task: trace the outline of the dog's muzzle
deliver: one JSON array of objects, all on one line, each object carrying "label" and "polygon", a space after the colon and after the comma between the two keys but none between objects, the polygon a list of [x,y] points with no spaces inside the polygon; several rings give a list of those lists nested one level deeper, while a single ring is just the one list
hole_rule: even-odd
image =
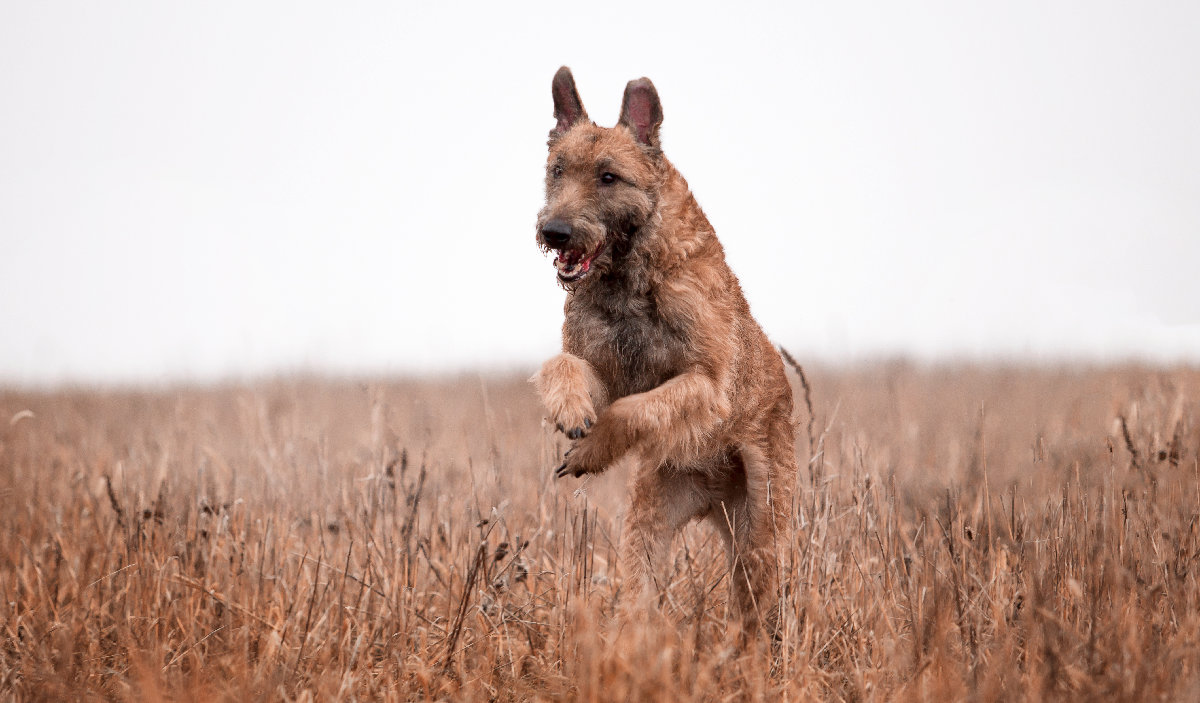
[{"label": "dog's muzzle", "polygon": [[556,218],[548,221],[539,229],[540,239],[547,248],[555,250],[556,256],[554,263],[558,273],[558,277],[562,283],[571,283],[582,279],[591,269],[593,261],[604,250],[605,242],[601,241],[592,251],[585,250],[587,237],[578,237],[572,224],[565,220]]}]

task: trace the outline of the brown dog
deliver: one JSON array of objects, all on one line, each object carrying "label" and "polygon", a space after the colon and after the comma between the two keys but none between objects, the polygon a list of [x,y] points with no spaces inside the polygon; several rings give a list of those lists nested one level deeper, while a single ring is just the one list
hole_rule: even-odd
[{"label": "brown dog", "polygon": [[654,86],[646,77],[627,83],[617,127],[601,129],[588,119],[568,68],[562,67],[551,83],[557,126],[550,132],[545,205],[538,217],[537,242],[543,249],[555,251],[558,279],[567,290],[562,353],[546,362],[533,380],[554,423],[574,442],[557,476],[600,473],[619,460],[632,461],[634,474],[621,558],[629,594],[647,593],[665,572],[671,539],[690,520],[707,516],[725,538],[731,556],[734,595],[750,627],[773,617],[778,580],[777,547],[786,537],[796,471],[792,421],[792,396],[780,357],[752,316],[713,230],[685,181],[660,150],[661,105]]}]

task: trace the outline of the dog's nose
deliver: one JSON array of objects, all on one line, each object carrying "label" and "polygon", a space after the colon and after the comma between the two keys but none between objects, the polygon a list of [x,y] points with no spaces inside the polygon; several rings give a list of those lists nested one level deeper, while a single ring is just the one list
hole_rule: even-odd
[{"label": "dog's nose", "polygon": [[547,245],[553,248],[559,248],[563,247],[569,243],[572,232],[572,226],[567,222],[560,219],[552,219],[544,225],[541,231],[543,238]]}]

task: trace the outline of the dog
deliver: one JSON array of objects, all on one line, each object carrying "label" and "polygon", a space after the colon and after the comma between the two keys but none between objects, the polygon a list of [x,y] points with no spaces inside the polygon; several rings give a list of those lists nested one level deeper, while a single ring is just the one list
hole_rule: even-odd
[{"label": "dog", "polygon": [[556,477],[601,473],[619,461],[632,461],[632,482],[620,552],[627,593],[649,598],[664,586],[673,535],[693,519],[708,519],[723,537],[730,557],[733,596],[748,629],[775,622],[780,574],[777,555],[789,532],[796,473],[792,393],[780,356],[753,317],[714,231],[680,173],[664,155],[659,140],[663,114],[657,90],[647,77],[627,83],[617,126],[603,129],[588,118],[569,68],[563,66],[551,81],[556,123],[549,136],[545,184],[546,201],[537,218],[537,242],[542,251],[553,252],[558,281],[567,291],[561,353],[547,361],[532,379],[555,427],[573,442]]}]

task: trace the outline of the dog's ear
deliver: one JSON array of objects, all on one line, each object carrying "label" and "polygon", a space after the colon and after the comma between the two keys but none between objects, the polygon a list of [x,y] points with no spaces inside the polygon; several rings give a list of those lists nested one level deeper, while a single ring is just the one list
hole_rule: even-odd
[{"label": "dog's ear", "polygon": [[577,123],[589,119],[580,98],[570,69],[563,65],[555,74],[552,84],[552,93],[554,105],[554,114],[557,122],[555,127],[550,134],[552,139],[564,133]]},{"label": "dog's ear", "polygon": [[651,81],[644,77],[629,82],[625,90],[621,110],[619,124],[627,127],[641,144],[657,149],[659,145],[659,130],[663,118],[661,104],[657,93]]}]

